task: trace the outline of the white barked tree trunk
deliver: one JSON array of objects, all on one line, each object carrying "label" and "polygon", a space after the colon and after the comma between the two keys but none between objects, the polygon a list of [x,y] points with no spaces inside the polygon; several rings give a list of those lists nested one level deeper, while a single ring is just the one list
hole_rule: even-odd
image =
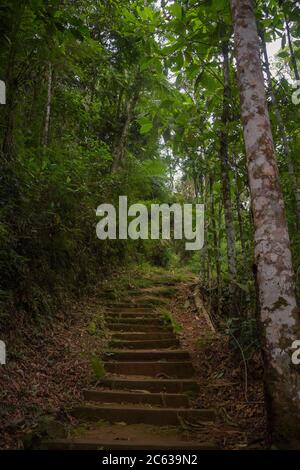
[{"label": "white barked tree trunk", "polygon": [[265,386],[270,429],[273,443],[276,447],[287,448],[300,448],[300,366],[293,364],[291,359],[293,342],[300,338],[300,326],[299,311],[296,304],[294,279],[289,238],[272,136],[265,94],[257,28],[254,10],[254,2],[250,0],[231,0],[234,30],[238,80],[240,93],[240,102],[246,150],[252,208],[255,231],[255,259],[259,291],[260,313],[259,323],[262,334],[262,342],[265,365]]}]

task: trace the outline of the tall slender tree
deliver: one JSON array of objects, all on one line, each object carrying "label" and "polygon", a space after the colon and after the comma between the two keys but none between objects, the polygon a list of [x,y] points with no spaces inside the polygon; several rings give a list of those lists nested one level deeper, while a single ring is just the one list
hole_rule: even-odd
[{"label": "tall slender tree", "polygon": [[292,264],[289,238],[274,149],[272,134],[266,101],[257,28],[253,0],[231,0],[234,30],[241,112],[246,150],[252,208],[255,232],[254,237],[260,307],[260,314],[259,318],[263,342],[263,352],[265,367],[265,384],[270,430],[274,445],[295,448],[300,445],[300,368],[292,365],[290,354],[293,341],[300,338],[300,322],[295,295],[294,274]]},{"label": "tall slender tree", "polygon": [[223,107],[221,121],[220,144],[220,149],[219,153],[221,166],[221,174],[222,190],[224,207],[225,223],[227,246],[228,270],[232,280],[236,278],[237,271],[236,266],[235,237],[231,197],[231,191],[228,156],[228,132],[230,116],[229,115],[230,111],[229,104],[231,92],[230,91],[230,73],[229,58],[228,43],[227,41],[222,44],[223,68],[224,86],[223,103]]},{"label": "tall slender tree", "polygon": [[300,80],[300,77],[297,62],[295,53],[292,40],[290,29],[290,25],[289,21],[285,12],[284,13],[285,27],[287,36],[289,49],[291,58],[292,70],[293,68],[294,75],[296,80]]},{"label": "tall slender tree", "polygon": [[283,147],[283,151],[287,164],[290,181],[293,194],[295,200],[296,210],[296,215],[297,227],[300,228],[300,191],[298,187],[296,174],[293,162],[291,156],[287,134],[283,120],[277,101],[273,85],[272,77],[270,69],[269,59],[263,30],[260,28],[260,34],[263,54],[268,86],[270,95],[276,118],[278,127],[282,140]]},{"label": "tall slender tree", "polygon": [[47,147],[49,140],[50,119],[51,113],[51,106],[52,90],[53,70],[51,62],[49,62],[48,67],[48,73],[47,82],[48,80],[47,89],[47,95],[46,106],[45,119],[43,133],[42,143],[44,147]]}]

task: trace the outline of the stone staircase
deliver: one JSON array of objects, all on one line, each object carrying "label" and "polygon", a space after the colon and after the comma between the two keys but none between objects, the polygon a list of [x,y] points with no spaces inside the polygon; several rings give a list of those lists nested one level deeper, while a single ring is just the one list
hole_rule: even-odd
[{"label": "stone staircase", "polygon": [[[192,408],[189,396],[197,394],[198,385],[194,377],[194,371],[188,351],[181,349],[179,342],[172,328],[153,306],[147,306],[146,301],[139,302],[138,296],[134,296],[135,302],[109,305],[105,314],[106,326],[111,332],[108,349],[103,357],[106,375],[98,386],[84,391],[84,404],[74,407],[70,412],[82,425],[83,431],[80,436],[76,434],[66,439],[58,439],[47,443],[47,449],[72,449],[77,450],[108,449],[142,449],[147,450],[156,449],[199,450],[216,448],[215,444],[209,440],[207,429],[215,418],[215,410]],[[191,433],[185,431],[184,423],[204,430],[202,438],[191,437]]]}]

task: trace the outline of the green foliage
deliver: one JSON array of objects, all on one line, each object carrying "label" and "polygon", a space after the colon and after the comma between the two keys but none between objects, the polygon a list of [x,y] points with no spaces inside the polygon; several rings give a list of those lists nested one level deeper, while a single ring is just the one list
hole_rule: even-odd
[{"label": "green foliage", "polygon": [[93,374],[95,381],[97,381],[102,380],[106,373],[103,361],[97,356],[96,357],[95,355],[91,357],[90,362],[93,373]]},{"label": "green foliage", "polygon": [[[167,198],[166,165],[160,155],[159,130],[164,120],[160,117],[159,102],[154,107],[149,92],[160,100],[170,88],[162,70],[162,64],[159,56],[160,46],[152,36],[160,17],[159,12],[138,2],[105,2],[85,0],[74,5],[57,2],[4,2],[0,9],[1,23],[5,25],[0,46],[0,78],[6,80],[8,100],[0,119],[1,162],[0,253],[0,265],[2,276],[0,290],[0,321],[7,322],[12,311],[20,308],[35,314],[49,314],[63,302],[66,294],[79,295],[116,267],[133,260],[153,259],[156,248],[155,244],[107,241],[99,242],[95,235],[95,210],[102,201],[116,203],[120,194],[127,194],[131,201]],[[113,174],[111,170],[116,148],[127,117],[127,105],[137,85],[137,76],[141,82],[140,102],[144,107],[134,109],[126,141],[126,152],[119,171]],[[50,128],[46,129],[46,113],[49,85],[51,89],[50,104]],[[162,248],[158,263],[166,264]],[[141,116],[150,116],[146,129]],[[49,63],[54,74],[50,83]],[[13,115],[13,126],[8,125],[9,117]],[[44,140],[44,132],[48,132],[46,146]]]},{"label": "green foliage", "polygon": [[258,350],[260,346],[259,337],[256,320],[253,318],[247,318],[233,317],[227,320],[225,328],[225,332],[229,337],[229,343],[233,351],[238,354],[242,354],[247,361],[250,358],[254,351]]},{"label": "green foliage", "polygon": [[[239,96],[235,80],[233,56],[232,21],[228,0],[161,2],[130,0],[109,2],[86,0],[75,2],[6,0],[1,3],[0,79],[6,80],[7,102],[0,117],[1,171],[0,205],[0,269],[3,274],[0,287],[0,322],[7,323],[15,309],[23,309],[34,315],[48,315],[62,303],[67,295],[80,295],[116,268],[131,262],[176,270],[182,264],[190,266],[217,300],[218,313],[230,314],[228,294],[230,284],[234,283],[237,294],[234,314],[252,311],[255,295],[252,270],[253,232],[243,138],[239,113]],[[152,202],[205,202],[205,247],[200,254],[186,252],[183,241],[140,240],[136,241],[97,241],[95,234],[95,210],[101,202],[117,203],[121,194],[126,194],[130,202],[142,202],[149,207]],[[256,15],[268,42],[280,37],[282,47],[274,66],[278,72],[273,78],[275,93],[286,128],[292,160],[299,185],[299,107],[290,104],[294,74],[285,26],[285,17],[289,19],[295,55],[299,60],[299,10],[289,1],[280,4],[273,0],[256,4]],[[226,234],[219,153],[224,82],[220,58],[224,41],[229,47],[231,92],[230,115],[227,131],[229,161],[228,166],[236,241],[237,279],[231,280],[228,273]],[[299,232],[296,228],[295,203],[275,113],[271,107],[271,118],[296,270],[299,274]],[[49,129],[46,120],[48,105],[50,114]]]},{"label": "green foliage", "polygon": [[93,321],[91,321],[88,326],[88,331],[90,335],[96,335],[97,331],[97,326],[95,322]]},{"label": "green foliage", "polygon": [[163,322],[166,326],[171,326],[173,330],[176,334],[180,333],[182,330],[182,326],[176,321],[168,310],[164,308],[159,308],[158,311],[162,318]]}]

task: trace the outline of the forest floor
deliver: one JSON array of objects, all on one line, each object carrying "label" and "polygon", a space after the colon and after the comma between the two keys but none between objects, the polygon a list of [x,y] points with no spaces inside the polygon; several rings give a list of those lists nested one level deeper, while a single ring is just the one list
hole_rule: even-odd
[{"label": "forest floor", "polygon": [[[0,396],[2,404],[0,410],[0,449],[19,449],[31,447],[35,442],[51,424],[53,416],[59,422],[67,422],[72,425],[72,417],[67,413],[70,406],[82,403],[84,388],[97,380],[101,374],[101,365],[95,358],[100,357],[105,348],[107,341],[104,324],[104,305],[103,290],[108,289],[115,299],[122,299],[126,292],[146,285],[151,286],[152,272],[139,272],[139,268],[128,272],[119,273],[97,289],[94,295],[70,305],[51,319],[46,319],[40,324],[20,314],[17,320],[18,328],[7,332],[5,338],[8,354],[8,364],[0,368]],[[228,337],[220,333],[212,333],[204,316],[200,315],[193,302],[195,278],[189,274],[176,272],[172,275],[177,279],[178,293],[170,301],[168,307],[180,340],[181,347],[189,351],[200,387],[200,392],[194,402],[195,408],[214,408],[217,413],[217,421],[210,429],[210,436],[222,449],[264,448],[266,440],[266,426],[264,408],[262,380],[262,366],[258,355],[254,354],[248,364],[246,376],[243,361],[236,358],[229,349]],[[156,275],[165,275],[164,270],[157,270]]]},{"label": "forest floor", "polygon": [[200,391],[197,401],[199,407],[216,409],[218,417],[217,425],[211,431],[215,440],[222,449],[262,449],[266,447],[267,437],[263,384],[262,380],[263,370],[260,353],[256,351],[247,363],[247,373],[245,373],[244,361],[230,350],[228,336],[219,332],[213,333],[204,316],[200,315],[194,304],[194,290],[190,283],[183,284],[179,288],[178,296],[172,301],[170,308],[172,315],[182,327],[179,337],[182,348],[187,349],[190,353],[198,382]]},{"label": "forest floor", "polygon": [[43,426],[47,427],[49,418],[59,411],[63,416],[65,407],[82,401],[82,389],[92,380],[93,372],[91,365],[93,356],[101,354],[106,339],[94,334],[93,328],[95,319],[101,312],[101,305],[96,296],[68,305],[63,311],[59,312],[52,318],[45,318],[42,323],[28,319],[28,315],[19,314],[16,319],[17,328],[9,330],[3,338],[6,344],[7,352],[7,364],[0,369],[0,449],[21,449],[30,445],[33,437],[38,433],[42,432]]}]

